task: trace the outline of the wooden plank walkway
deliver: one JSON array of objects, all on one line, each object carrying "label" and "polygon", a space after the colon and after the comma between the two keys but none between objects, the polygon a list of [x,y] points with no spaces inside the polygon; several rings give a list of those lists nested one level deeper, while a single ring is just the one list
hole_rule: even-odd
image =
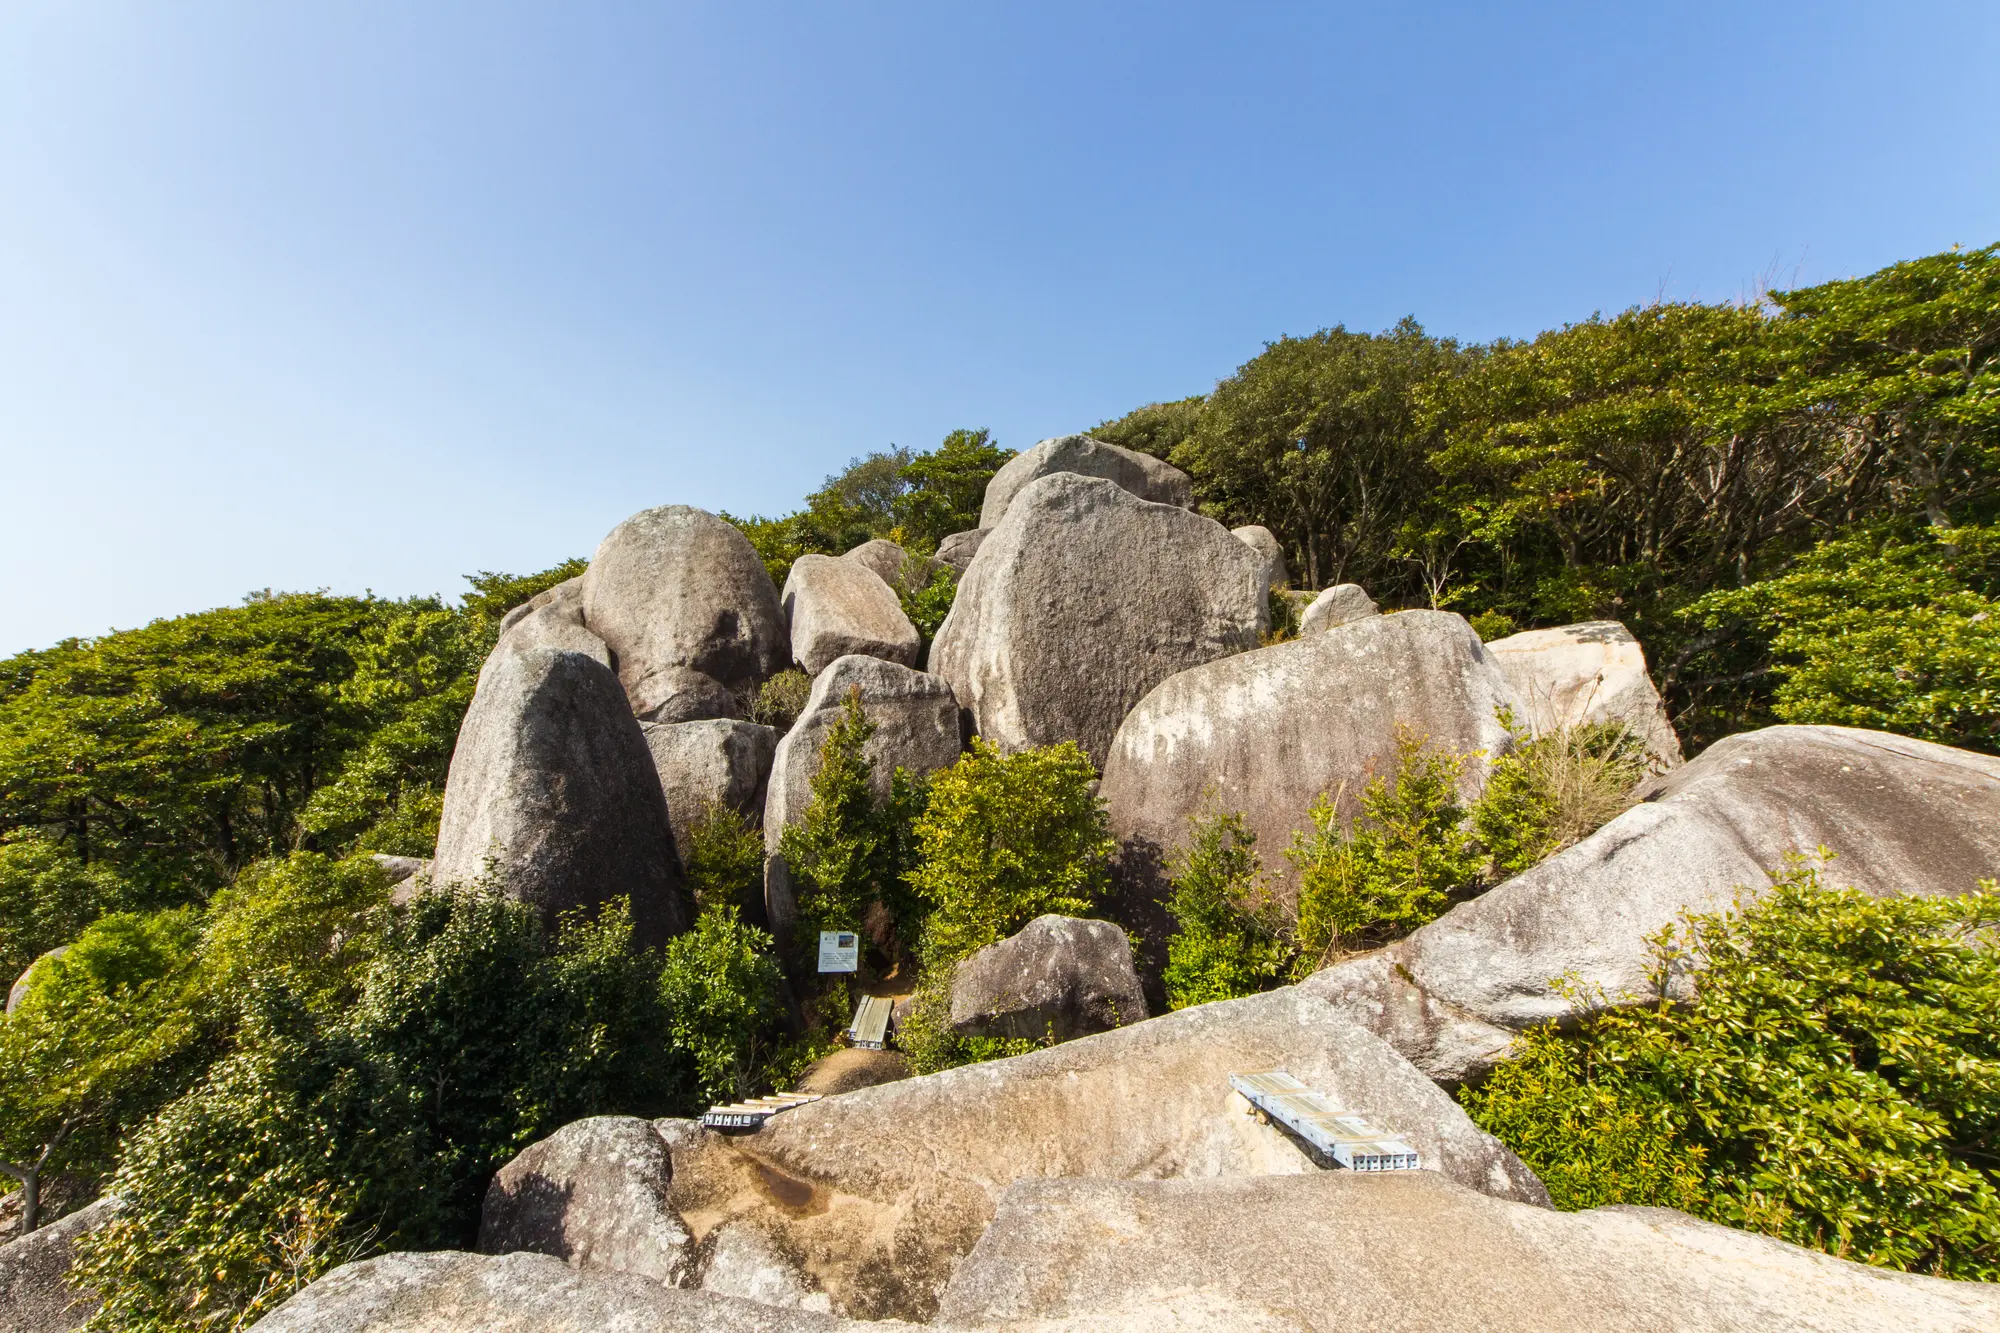
[{"label": "wooden plank walkway", "polygon": [[1281,1069],[1248,1074],[1231,1074],[1228,1082],[1260,1112],[1282,1124],[1327,1157],[1354,1171],[1373,1172],[1420,1169],[1419,1155],[1408,1143],[1392,1132],[1375,1127],[1358,1114],[1336,1108],[1324,1096]]}]

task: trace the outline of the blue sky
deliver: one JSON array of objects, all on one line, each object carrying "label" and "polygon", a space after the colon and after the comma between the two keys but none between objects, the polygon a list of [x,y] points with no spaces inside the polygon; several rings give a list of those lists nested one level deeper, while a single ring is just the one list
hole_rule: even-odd
[{"label": "blue sky", "polygon": [[466,571],[535,569],[588,550],[625,514],[660,503],[781,512],[852,455],[983,424],[1017,448],[1156,400],[1204,391],[1274,337],[1335,324],[1378,329],[1407,314],[1460,339],[1517,336],[1660,296],[1726,299],[2000,238],[2000,5],[1982,4],[1380,5],[862,4],[150,3],[8,0],[0,25],[0,653],[236,600],[253,587],[457,593]]}]

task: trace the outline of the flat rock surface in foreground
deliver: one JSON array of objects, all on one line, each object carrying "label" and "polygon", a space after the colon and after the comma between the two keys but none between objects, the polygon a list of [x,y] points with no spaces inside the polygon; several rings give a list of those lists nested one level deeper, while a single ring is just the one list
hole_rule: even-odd
[{"label": "flat rock surface in foreground", "polygon": [[1299,1333],[1518,1333],[1966,1333],[2000,1327],[2000,1287],[1889,1273],[1661,1209],[1611,1208],[1564,1214],[1492,1199],[1422,1171],[1374,1176],[1335,1171],[1281,1179],[1139,1182],[1076,1180],[1022,1182],[1008,1191],[991,1227],[949,1283],[939,1321],[976,1326],[1043,1320],[1105,1330],[1289,1330]]},{"label": "flat rock surface in foreground", "polygon": [[1251,1117],[1227,1075],[1282,1067],[1337,1101],[1404,1135],[1430,1165],[1470,1187],[1526,1202],[1546,1201],[1540,1182],[1503,1146],[1472,1124],[1452,1098],[1379,1041],[1293,989],[1242,1000],[1201,1006],[1026,1055],[860,1090],[784,1113],[750,1136],[695,1133],[673,1148],[673,1203],[699,1241],[732,1220],[761,1227],[848,1316],[928,1319],[955,1263],[975,1245],[1006,1186],[1021,1178],[1079,1176],[1131,1179],[1257,1175],[1317,1170],[1288,1137]]}]

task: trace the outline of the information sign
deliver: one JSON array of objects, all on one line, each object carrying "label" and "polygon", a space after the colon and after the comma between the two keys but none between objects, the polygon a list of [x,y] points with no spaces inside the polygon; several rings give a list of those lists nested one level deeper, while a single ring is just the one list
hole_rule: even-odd
[{"label": "information sign", "polygon": [[822,973],[852,973],[858,971],[859,939],[855,932],[828,931],[820,933],[819,940],[818,971]]}]

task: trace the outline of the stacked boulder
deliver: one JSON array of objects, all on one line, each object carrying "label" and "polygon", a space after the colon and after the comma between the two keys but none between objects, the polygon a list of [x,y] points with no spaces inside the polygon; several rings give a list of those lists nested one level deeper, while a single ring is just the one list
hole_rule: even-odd
[{"label": "stacked boulder", "polygon": [[1682,762],[1679,743],[1648,670],[1641,645],[1625,626],[1615,621],[1597,621],[1522,633],[1493,641],[1486,645],[1515,689],[1523,713],[1520,720],[1540,736],[1588,723],[1611,723],[1625,726],[1644,746],[1653,764],[1664,769]]},{"label": "stacked boulder", "polygon": [[989,532],[998,527],[1019,494],[1038,479],[1059,473],[1106,479],[1141,499],[1186,509],[1193,508],[1193,483],[1186,473],[1157,458],[1079,434],[1044,440],[999,468],[985,492],[979,529]]}]

